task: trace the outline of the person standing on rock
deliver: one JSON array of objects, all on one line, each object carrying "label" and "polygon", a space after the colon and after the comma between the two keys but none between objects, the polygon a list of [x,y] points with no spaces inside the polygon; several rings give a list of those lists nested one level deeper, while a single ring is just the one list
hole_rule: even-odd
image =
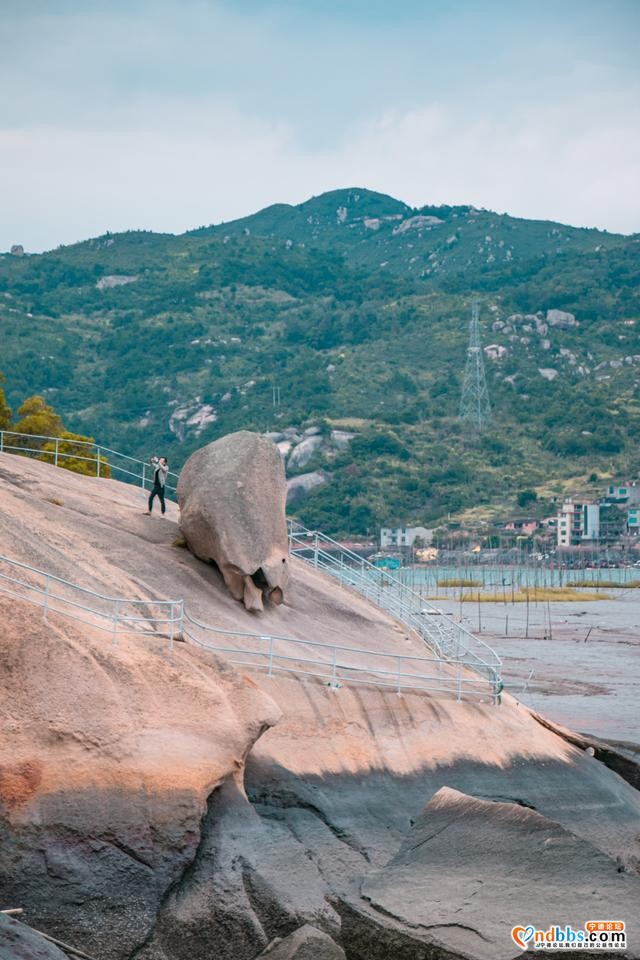
[{"label": "person standing on rock", "polygon": [[151,515],[154,498],[158,495],[161,507],[161,513],[164,515],[166,511],[165,500],[165,489],[166,479],[168,472],[168,463],[165,457],[159,458],[155,456],[151,458],[151,464],[154,469],[154,474],[153,487],[148,500],[148,511],[147,515]]}]

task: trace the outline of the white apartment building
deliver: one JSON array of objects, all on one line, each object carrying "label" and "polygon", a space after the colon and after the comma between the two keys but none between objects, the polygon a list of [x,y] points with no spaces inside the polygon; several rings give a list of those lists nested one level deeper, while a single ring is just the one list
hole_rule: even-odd
[{"label": "white apartment building", "polygon": [[411,548],[414,544],[416,539],[420,538],[424,545],[431,544],[433,537],[433,530],[422,527],[401,527],[397,528],[381,528],[380,535],[380,549],[399,548]]},{"label": "white apartment building", "polygon": [[557,540],[558,546],[570,547],[599,540],[600,534],[600,505],[587,502],[580,503],[568,500],[563,503],[557,518]]}]

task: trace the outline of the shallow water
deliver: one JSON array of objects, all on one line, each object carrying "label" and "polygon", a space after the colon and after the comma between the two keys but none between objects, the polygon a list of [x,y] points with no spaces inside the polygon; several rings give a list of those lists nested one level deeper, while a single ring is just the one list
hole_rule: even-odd
[{"label": "shallow water", "polygon": [[521,586],[554,587],[565,586],[577,581],[588,581],[596,586],[600,581],[614,581],[621,584],[640,580],[640,567],[567,569],[554,567],[525,565],[501,566],[479,565],[453,566],[406,567],[394,573],[408,585],[419,590],[427,589],[437,591],[439,582],[455,579],[470,579],[478,582],[480,588],[509,589]]},{"label": "shallow water", "polygon": [[451,590],[447,599],[433,602],[491,645],[503,660],[506,689],[528,705],[555,721],[573,729],[609,739],[640,743],[640,590],[628,590],[608,591],[609,600],[567,602],[530,602],[528,613],[526,603],[461,603]]}]

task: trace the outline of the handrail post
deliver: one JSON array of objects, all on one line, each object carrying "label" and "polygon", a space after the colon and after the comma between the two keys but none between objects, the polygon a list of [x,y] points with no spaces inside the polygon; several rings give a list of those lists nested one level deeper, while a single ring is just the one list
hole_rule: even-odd
[{"label": "handrail post", "polygon": [[269,636],[269,657],[268,676],[271,677],[273,676],[273,636]]},{"label": "handrail post", "polygon": [[143,462],[142,467],[142,490],[146,489],[146,462]]},{"label": "handrail post", "polygon": [[3,451],[4,433],[5,432],[0,430],[0,452],[4,452]]},{"label": "handrail post", "polygon": [[314,565],[317,569],[319,557],[319,541],[318,534],[319,533],[315,532],[314,551]]},{"label": "handrail post", "polygon": [[174,638],[175,627],[174,618],[174,603],[175,602],[171,601],[170,608],[170,619],[169,642],[169,650],[173,652]]},{"label": "handrail post", "polygon": [[55,438],[54,464],[57,468],[58,465],[59,445],[59,438]]},{"label": "handrail post", "polygon": [[337,649],[334,645],[333,649],[332,670],[332,679],[330,685],[331,689],[337,689]]},{"label": "handrail post", "polygon": [[101,474],[101,449],[99,446],[97,447],[96,476],[99,478]]},{"label": "handrail post", "polygon": [[112,646],[115,646],[117,642],[117,633],[119,613],[119,600],[116,599],[114,602],[113,624],[112,633]]}]

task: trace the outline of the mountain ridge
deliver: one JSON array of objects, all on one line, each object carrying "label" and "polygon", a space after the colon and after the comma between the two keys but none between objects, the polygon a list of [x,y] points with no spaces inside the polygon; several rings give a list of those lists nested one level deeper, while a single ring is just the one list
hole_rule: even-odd
[{"label": "mountain ridge", "polygon": [[[40,255],[0,257],[0,322],[3,335],[0,366],[7,376],[6,393],[15,409],[28,394],[43,393],[73,429],[137,456],[163,448],[178,467],[196,447],[234,429],[301,432],[314,423],[326,432],[352,420],[360,424],[348,449],[317,454],[303,469],[323,472],[327,482],[310,491],[298,510],[309,525],[346,533],[374,533],[377,526],[406,522],[428,525],[483,503],[513,510],[518,492],[533,487],[566,491],[565,481],[594,474],[634,475],[640,467],[634,437],[640,425],[640,302],[640,238],[521,220],[470,208],[412,208],[384,195],[352,190],[329,192],[295,207],[276,205],[254,215],[264,227],[266,214],[280,224],[272,237],[223,225],[178,236],[141,231],[105,235]],[[481,328],[494,421],[479,445],[466,438],[457,414],[466,351],[470,302],[476,296],[481,300]],[[559,310],[573,316],[571,323],[550,324],[546,313]],[[374,211],[387,218],[374,229],[363,224]],[[300,234],[290,236],[291,211]]]}]

